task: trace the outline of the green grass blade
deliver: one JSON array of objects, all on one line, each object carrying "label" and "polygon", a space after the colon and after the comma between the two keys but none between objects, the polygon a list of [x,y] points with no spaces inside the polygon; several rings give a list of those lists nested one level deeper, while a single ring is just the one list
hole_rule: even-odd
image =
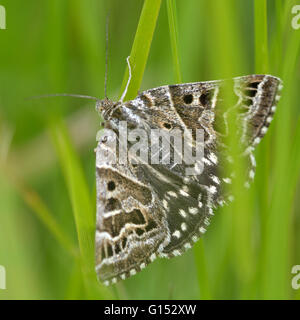
[{"label": "green grass blade", "polygon": [[200,299],[204,300],[208,300],[212,298],[210,285],[210,281],[207,270],[207,266],[204,246],[203,239],[200,239],[193,249],[194,253],[194,257],[196,265],[198,283],[200,292]]},{"label": "green grass blade", "polygon": [[[181,83],[182,81],[180,66],[178,45],[177,18],[177,13],[176,4],[175,0],[168,0],[167,3],[168,18],[171,43],[173,60],[173,64],[175,72],[175,79],[177,83]],[[200,293],[200,298],[207,300],[211,298],[210,288],[209,283],[209,279],[206,266],[205,250],[204,247],[203,240],[200,240],[193,248],[196,267],[197,273],[198,282]]]},{"label": "green grass blade", "polygon": [[[124,100],[134,99],[137,94],[141,84],[148,57],[153,36],[161,4],[161,0],[145,0],[136,33],[134,41],[130,55],[130,63],[132,71],[132,78],[129,85],[127,93]],[[125,89],[128,80],[129,72],[127,67],[121,89],[121,95]]]},{"label": "green grass blade", "polygon": [[82,278],[82,272],[80,264],[77,260],[72,267],[70,273],[70,278],[65,297],[66,300],[74,300],[79,299],[82,295],[82,291],[84,290]]},{"label": "green grass blade", "polygon": [[57,222],[53,214],[35,190],[31,189],[21,178],[14,173],[16,171],[9,164],[9,160],[2,160],[0,157],[0,169],[15,190],[28,206],[36,216],[43,224],[63,248],[68,252],[75,257],[79,254],[78,253],[75,245],[64,231]]},{"label": "green grass blade", "polygon": [[[94,257],[95,221],[95,216],[88,187],[81,165],[78,154],[75,152],[65,125],[62,119],[62,104],[58,102],[54,105],[56,112],[51,109],[46,120],[55,149],[64,177],[73,211],[79,245],[80,257],[79,262],[81,266],[85,288],[86,297],[95,298],[106,298],[111,296],[109,290],[105,289],[102,285],[98,284],[96,278]],[[66,45],[62,31],[66,29],[67,21],[64,14],[67,9],[66,3],[56,0],[51,1],[47,1],[49,13],[49,23],[47,31],[47,43],[53,48],[48,53],[48,67],[49,85],[54,90],[60,92],[64,86],[65,73],[63,71],[66,63],[65,54]],[[55,21],[54,27],[52,20]],[[57,26],[60,26],[60,30]]]},{"label": "green grass blade", "polygon": [[[275,9],[276,23],[275,30],[276,31],[271,34],[271,42],[270,49],[274,54],[274,61],[282,61],[283,48],[283,44],[282,41],[278,41],[278,39],[283,39],[283,32],[284,12],[284,8],[282,0],[275,0]],[[270,72],[275,73],[273,74],[278,74],[278,73],[280,66],[279,64],[272,65],[274,64],[270,65]]]},{"label": "green grass blade", "polygon": [[94,247],[93,249],[95,223],[94,214],[91,208],[91,201],[87,184],[77,155],[74,150],[63,122],[59,118],[57,121],[51,124],[50,128],[52,141],[53,141],[61,166],[68,189],[77,229],[78,238],[81,255],[86,267],[85,270],[88,272],[93,272],[94,256]]},{"label": "green grass blade", "polygon": [[[178,36],[177,17],[177,13],[176,4],[175,0],[168,0],[167,3],[168,19],[171,44],[172,49],[173,63],[175,74],[175,80],[178,84],[182,82],[181,70],[180,65],[178,45]],[[198,282],[200,293],[200,298],[208,300],[211,296],[206,265],[205,251],[204,247],[203,240],[200,240],[193,248],[196,266]]]},{"label": "green grass blade", "polygon": [[97,283],[95,271],[94,252],[95,226],[95,214],[93,211],[90,197],[90,193],[82,170],[78,156],[74,150],[64,124],[61,119],[58,119],[50,124],[50,129],[51,135],[60,163],[68,189],[73,211],[77,232],[81,257],[81,264],[88,296],[91,299],[98,299],[111,297],[111,293],[100,284]]},{"label": "green grass blade", "polygon": [[[45,291],[41,275],[42,271],[36,264],[37,255],[35,249],[36,240],[34,236],[36,229],[34,228],[26,229],[27,223],[30,219],[26,215],[22,215],[22,209],[19,205],[19,197],[11,187],[11,181],[4,172],[0,169],[0,177],[1,181],[0,188],[0,202],[1,206],[0,215],[0,257],[1,265],[5,266],[7,273],[7,290],[0,290],[0,300],[37,299],[52,299],[51,293]],[[28,238],[32,237],[32,241]]]},{"label": "green grass blade", "polygon": [[[261,229],[258,231],[262,232],[262,248],[264,245],[264,240],[265,230],[267,223],[267,212],[269,212],[269,198],[270,182],[271,144],[270,137],[268,134],[262,143],[264,147],[259,147],[257,151],[257,162],[261,164],[257,171],[255,184],[256,190],[254,195],[259,205],[259,216]],[[266,0],[258,1],[254,0],[254,33],[255,55],[255,73],[260,74],[265,73],[269,73],[268,37],[267,22],[268,17]],[[260,268],[263,262],[264,249],[259,250],[258,268],[255,280],[257,284],[261,281],[260,276],[261,278]],[[276,31],[279,32],[279,26]],[[279,48],[277,47],[277,53]]]},{"label": "green grass blade", "polygon": [[300,119],[299,119],[296,126],[295,138],[294,139],[295,143],[293,147],[291,159],[291,166],[292,166],[290,174],[291,176],[291,190],[295,190],[300,177]]},{"label": "green grass blade", "polygon": [[[280,121],[275,122],[276,126],[277,134],[275,142],[273,146],[275,150],[274,155],[274,173],[273,181],[276,181],[273,188],[271,203],[269,211],[267,227],[265,231],[265,244],[262,274],[262,294],[264,299],[285,299],[290,296],[290,264],[291,258],[289,249],[291,245],[291,241],[292,231],[291,227],[292,207],[292,198],[296,187],[291,177],[295,172],[291,172],[290,162],[292,158],[292,145],[296,142],[291,134],[291,123],[293,123],[294,106],[293,99],[295,80],[300,51],[300,38],[296,31],[290,31],[286,40],[286,52],[283,58],[284,63],[281,66],[281,73],[284,83],[284,89],[282,93],[282,98],[277,109],[277,117]],[[283,25],[290,27],[290,16],[287,16],[285,23]],[[294,1],[290,1],[287,6],[292,6]],[[279,39],[276,41],[281,41],[284,39]]]},{"label": "green grass blade", "polygon": [[[255,269],[255,257],[253,253],[252,237],[253,217],[252,204],[250,196],[251,190],[242,191],[245,181],[244,177],[246,165],[241,157],[238,157],[241,151],[239,148],[239,138],[235,133],[237,130],[233,114],[229,121],[230,125],[230,134],[226,141],[229,145],[230,154],[235,158],[234,166],[228,165],[225,169],[229,177],[232,172],[236,172],[229,192],[234,195],[235,200],[216,212],[216,219],[218,216],[219,231],[214,235],[218,237],[218,256],[215,256],[209,263],[208,269],[215,275],[210,278],[219,281],[212,285],[214,289],[213,297],[223,297],[226,293],[226,298],[231,299],[251,298],[251,283]],[[209,50],[209,65],[213,74],[213,78],[229,78],[240,75],[247,71],[249,67],[243,48],[244,39],[240,28],[235,27],[240,23],[236,5],[237,1],[219,1],[212,1],[208,3],[208,7],[210,15],[208,17],[212,22],[209,29],[209,38],[214,40]],[[219,105],[225,109],[218,112],[223,112],[232,105],[234,105],[234,100],[232,86],[227,86],[224,90],[226,105]],[[226,291],[227,283],[235,284],[231,292]],[[222,27],[222,32],[220,32],[220,24]]]},{"label": "green grass blade", "polygon": [[14,180],[14,185],[18,192],[21,196],[26,204],[30,207],[37,217],[44,225],[58,242],[71,254],[75,257],[79,256],[78,255],[78,251],[76,247],[72,242],[68,235],[62,230],[60,226],[55,219],[53,213],[51,213],[49,209],[37,193],[29,188],[19,181]]},{"label": "green grass blade", "polygon": [[267,0],[254,0],[254,7],[255,29],[255,51],[256,73],[267,73],[269,69],[268,54],[268,46],[267,13]]},{"label": "green grass blade", "polygon": [[105,16],[106,12],[104,8],[105,7],[103,1],[93,0],[86,1],[78,0],[69,1],[69,9],[76,19],[72,25],[76,32],[75,37],[80,44],[80,48],[84,59],[83,71],[84,71],[83,77],[87,79],[86,83],[90,84],[90,90],[89,95],[102,96],[103,94],[104,82],[103,77],[104,73],[105,53],[104,49],[105,43]]},{"label": "green grass blade", "polygon": [[175,0],[167,0],[168,18],[169,24],[170,36],[172,51],[173,63],[175,74],[175,78],[177,83],[181,83],[182,79],[180,67],[180,63],[178,45],[178,28],[177,17],[176,2]]}]

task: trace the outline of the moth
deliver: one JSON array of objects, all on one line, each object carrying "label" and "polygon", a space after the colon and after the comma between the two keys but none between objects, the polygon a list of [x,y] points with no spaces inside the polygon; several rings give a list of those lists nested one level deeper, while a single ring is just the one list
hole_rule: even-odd
[{"label": "moth", "polygon": [[[259,75],[255,74],[224,80],[167,85],[141,92],[134,100],[123,102],[125,91],[120,101],[116,102],[106,99],[97,101],[96,108],[103,117],[106,130],[99,140],[96,150],[97,223],[96,224],[96,271],[100,280],[106,285],[112,284],[136,274],[158,257],[165,257],[169,258],[180,255],[189,248],[205,233],[215,209],[231,200],[230,196],[223,191],[225,186],[230,184],[235,176],[228,176],[220,168],[224,166],[225,156],[228,151],[225,137],[231,134],[228,124],[228,115],[234,111],[240,143],[244,151],[241,156],[249,164],[245,177],[246,187],[253,179],[256,166],[253,151],[266,133],[273,117],[282,87],[282,82],[279,78],[269,75]],[[162,162],[154,164],[131,161],[124,163],[117,162],[119,154],[113,147],[115,139],[119,140],[123,137],[118,134],[118,124],[125,120],[129,128],[139,128],[149,133],[154,129],[169,131],[174,128],[185,129],[201,129],[204,133],[203,169],[201,173],[187,176],[185,172],[186,166],[185,162],[166,164]],[[225,86],[231,88],[235,101],[229,105],[226,96],[222,96],[222,91]],[[135,159],[128,149],[128,159]]]}]

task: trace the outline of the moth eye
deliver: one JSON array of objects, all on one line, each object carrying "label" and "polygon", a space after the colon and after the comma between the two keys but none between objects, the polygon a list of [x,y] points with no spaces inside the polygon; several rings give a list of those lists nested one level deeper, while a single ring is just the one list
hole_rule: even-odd
[{"label": "moth eye", "polygon": [[165,123],[163,124],[166,129],[171,129],[172,125],[171,127],[171,124],[167,123]]},{"label": "moth eye", "polygon": [[211,92],[207,91],[209,92],[206,92],[202,93],[199,99],[200,103],[204,106],[205,106],[209,104],[211,99]]},{"label": "moth eye", "polygon": [[102,137],[101,141],[102,143],[106,143],[108,138],[109,137],[105,136],[103,137]]},{"label": "moth eye", "polygon": [[191,94],[187,94],[189,95],[185,95],[183,98],[184,102],[187,104],[191,104],[193,101],[193,95]]},{"label": "moth eye", "polygon": [[109,191],[113,191],[115,188],[116,187],[114,181],[109,181],[109,182],[107,186]]}]

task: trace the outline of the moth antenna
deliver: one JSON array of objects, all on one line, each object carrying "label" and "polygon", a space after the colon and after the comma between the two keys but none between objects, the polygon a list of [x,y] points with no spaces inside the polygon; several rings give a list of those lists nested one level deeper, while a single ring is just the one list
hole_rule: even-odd
[{"label": "moth antenna", "polygon": [[100,101],[101,100],[97,98],[92,96],[85,95],[73,94],[62,93],[60,94],[51,94],[35,96],[27,98],[26,100],[43,99],[43,98],[56,97],[62,97],[60,96],[69,97],[73,97],[77,98],[93,100],[98,101]]},{"label": "moth antenna", "polygon": [[124,91],[121,97],[120,102],[123,103],[123,101],[127,93],[128,89],[131,79],[132,75],[130,62],[129,60],[130,56],[128,56],[126,60],[128,65],[129,73],[129,77]]},{"label": "moth antenna", "polygon": [[106,33],[105,50],[105,77],[104,92],[105,98],[108,99],[107,96],[107,89],[108,71],[108,58],[109,48],[108,50],[109,44],[109,15],[107,15],[106,24]]}]

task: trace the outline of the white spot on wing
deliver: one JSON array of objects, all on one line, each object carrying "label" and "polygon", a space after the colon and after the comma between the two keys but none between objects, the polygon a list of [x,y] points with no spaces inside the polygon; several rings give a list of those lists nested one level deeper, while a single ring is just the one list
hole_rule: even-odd
[{"label": "white spot on wing", "polygon": [[179,250],[175,250],[171,253],[175,256],[177,256],[181,255],[180,251]]},{"label": "white spot on wing", "polygon": [[167,193],[172,197],[177,198],[177,194],[173,191],[168,191]]},{"label": "white spot on wing", "polygon": [[154,252],[150,257],[151,262],[152,262],[156,259],[156,255]]},{"label": "white spot on wing", "polygon": [[261,130],[261,133],[264,134],[267,132],[268,128],[267,127],[263,127]]},{"label": "white spot on wing", "polygon": [[190,213],[194,215],[198,213],[198,208],[190,207],[189,210]]},{"label": "white spot on wing", "polygon": [[214,175],[211,175],[211,177],[212,181],[216,183],[216,184],[220,184],[220,181],[218,177]]},{"label": "white spot on wing", "polygon": [[182,189],[187,193],[189,192],[189,190],[188,186],[184,185]]},{"label": "white spot on wing", "polygon": [[185,243],[184,246],[185,249],[190,249],[191,248],[191,244],[189,243]]},{"label": "white spot on wing", "polygon": [[173,236],[177,238],[178,240],[181,236],[181,234],[179,230],[176,230],[173,234]]},{"label": "white spot on wing", "polygon": [[212,164],[209,160],[204,157],[202,159],[203,163],[205,163],[207,165],[212,165]]},{"label": "white spot on wing", "polygon": [[141,263],[140,265],[140,269],[144,269],[146,266],[146,264],[145,263]]},{"label": "white spot on wing", "polygon": [[209,160],[215,164],[217,164],[218,160],[217,156],[213,153],[210,153],[208,156]]},{"label": "white spot on wing", "polygon": [[186,223],[182,223],[181,226],[182,231],[186,231],[187,230],[187,226]]},{"label": "white spot on wing", "polygon": [[255,158],[253,154],[250,154],[250,158],[252,166],[255,167],[256,167],[256,162]]},{"label": "white spot on wing", "polygon": [[208,226],[210,223],[209,219],[207,218],[204,219],[204,224]]},{"label": "white spot on wing", "polygon": [[186,218],[187,214],[186,213],[182,208],[181,210],[180,208],[179,213],[182,217]]},{"label": "white spot on wing", "polygon": [[209,192],[213,194],[215,194],[217,191],[216,187],[212,185],[212,186],[209,187]]},{"label": "white spot on wing", "polygon": [[186,177],[184,177],[183,182],[187,184],[191,183],[190,182],[190,178]]},{"label": "white spot on wing", "polygon": [[253,143],[256,145],[260,143],[261,139],[260,137],[256,137]]},{"label": "white spot on wing", "polygon": [[193,242],[197,242],[198,238],[198,237],[194,235],[192,238]]},{"label": "white spot on wing", "polygon": [[166,210],[170,210],[169,209],[168,201],[164,199],[163,201],[163,205]]},{"label": "white spot on wing", "polygon": [[228,184],[231,184],[232,182],[232,180],[231,179],[227,177],[228,178],[223,178],[223,181]]},{"label": "white spot on wing", "polygon": [[203,227],[200,227],[199,230],[200,233],[204,234],[206,231],[207,230]]},{"label": "white spot on wing", "polygon": [[219,200],[218,203],[221,207],[223,207],[225,203],[223,200]]},{"label": "white spot on wing", "polygon": [[180,194],[186,197],[190,197],[189,196],[188,192],[187,194],[186,191],[185,192],[182,188],[179,192],[180,192]]},{"label": "white spot on wing", "polygon": [[112,284],[118,283],[117,282],[117,278],[115,276],[112,280]]},{"label": "white spot on wing", "polygon": [[136,274],[136,270],[135,269],[131,269],[130,271],[130,275],[132,275],[132,276]]}]

